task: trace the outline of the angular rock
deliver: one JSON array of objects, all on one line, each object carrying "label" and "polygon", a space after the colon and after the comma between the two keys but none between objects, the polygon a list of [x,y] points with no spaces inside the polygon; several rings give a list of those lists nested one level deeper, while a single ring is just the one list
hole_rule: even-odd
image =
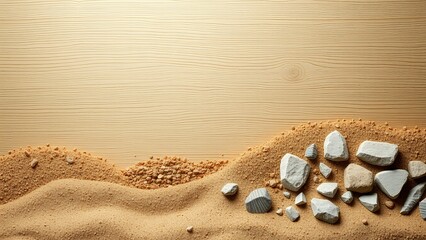
[{"label": "angular rock", "polygon": [[221,190],[222,194],[226,196],[231,196],[236,194],[238,190],[238,185],[235,183],[228,183],[224,185]]},{"label": "angular rock", "polygon": [[346,189],[350,191],[361,193],[365,193],[370,192],[373,188],[373,173],[365,168],[359,165],[352,163],[345,168],[344,173],[344,184]]},{"label": "angular rock", "polygon": [[291,193],[286,191],[282,193],[284,194],[283,195],[288,199],[290,198],[291,194]]},{"label": "angular rock", "polygon": [[280,175],[281,181],[284,187],[289,190],[294,191],[298,191],[306,182],[308,178],[310,171],[310,167],[308,163],[304,160],[294,155],[288,153],[283,156],[281,160],[280,169]]},{"label": "angular rock", "polygon": [[294,208],[291,206],[290,206],[285,209],[286,215],[292,222],[296,221],[300,216],[299,212]]},{"label": "angular rock", "polygon": [[318,153],[317,149],[316,144],[312,144],[308,146],[305,152],[305,157],[309,159],[310,160],[315,160],[317,158],[318,154]]},{"label": "angular rock", "polygon": [[340,211],[339,207],[334,204],[328,200],[313,198],[311,201],[311,208],[314,216],[318,219],[325,222],[333,224],[337,222],[339,219]]},{"label": "angular rock", "polygon": [[389,166],[394,162],[398,152],[398,145],[384,142],[369,141],[365,141],[361,143],[356,154],[357,157],[361,160],[373,165],[380,166]]},{"label": "angular rock", "polygon": [[342,201],[346,203],[347,204],[351,204],[353,200],[353,195],[351,191],[348,191],[343,194],[341,196]]},{"label": "angular rock", "polygon": [[345,161],[349,159],[348,147],[347,146],[345,138],[336,130],[327,135],[324,142],[324,156],[327,160],[334,161]]},{"label": "angular rock", "polygon": [[426,198],[422,200],[419,204],[419,208],[421,217],[425,220],[426,220]]},{"label": "angular rock", "polygon": [[282,216],[283,215],[283,211],[280,207],[276,212],[277,215]]},{"label": "angular rock", "polygon": [[322,175],[326,178],[328,178],[330,175],[332,171],[332,169],[325,164],[324,163],[320,163],[319,168]]},{"label": "angular rock", "polygon": [[298,207],[299,206],[303,205],[307,203],[306,197],[303,192],[302,192],[298,194],[295,199],[295,203]]},{"label": "angular rock", "polygon": [[368,209],[369,211],[374,212],[375,212],[380,209],[379,200],[378,202],[378,197],[377,193],[372,193],[372,194],[360,196],[359,199],[362,205]]},{"label": "angular rock", "polygon": [[336,183],[322,183],[317,187],[316,191],[326,197],[333,198],[337,192],[338,188],[338,184]]},{"label": "angular rock", "polygon": [[403,205],[400,212],[401,214],[406,215],[410,214],[410,213],[421,198],[426,188],[426,182],[422,182],[424,183],[417,184],[414,188],[413,187],[410,191],[408,195],[406,200]]},{"label": "angular rock", "polygon": [[392,199],[396,199],[399,195],[401,191],[403,186],[407,181],[408,177],[408,172],[405,170],[401,169],[397,169],[395,170],[390,170],[382,171],[376,174],[374,180],[376,184],[382,191],[384,193],[390,198]]},{"label": "angular rock", "polygon": [[270,196],[266,188],[259,188],[252,191],[245,200],[245,203],[247,211],[251,213],[264,213],[268,212],[271,208],[272,204],[272,201]]},{"label": "angular rock", "polygon": [[410,175],[411,178],[416,179],[426,176],[426,165],[424,162],[420,161],[410,161],[408,164],[408,171]]}]

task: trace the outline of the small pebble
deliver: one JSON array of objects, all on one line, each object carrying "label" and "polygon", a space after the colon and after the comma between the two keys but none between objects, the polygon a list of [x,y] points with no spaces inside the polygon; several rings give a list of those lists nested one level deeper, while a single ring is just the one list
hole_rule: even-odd
[{"label": "small pebble", "polygon": [[35,168],[38,164],[38,160],[37,159],[33,159],[30,164],[32,168]]},{"label": "small pebble", "polygon": [[282,193],[284,194],[283,195],[288,199],[290,198],[291,194],[291,193],[286,191]]},{"label": "small pebble", "polygon": [[282,216],[283,215],[283,211],[280,207],[276,212],[277,215]]},{"label": "small pebble", "polygon": [[190,226],[186,228],[186,230],[188,233],[192,233],[193,231],[193,226]]},{"label": "small pebble", "polygon": [[74,161],[73,157],[69,156],[66,157],[66,162],[69,164],[73,164],[74,162]]},{"label": "small pebble", "polygon": [[395,203],[389,200],[388,200],[386,201],[385,202],[385,206],[390,209],[393,209],[395,205],[393,204]]},{"label": "small pebble", "polygon": [[368,223],[367,219],[363,219],[362,222],[364,225],[368,225]]}]

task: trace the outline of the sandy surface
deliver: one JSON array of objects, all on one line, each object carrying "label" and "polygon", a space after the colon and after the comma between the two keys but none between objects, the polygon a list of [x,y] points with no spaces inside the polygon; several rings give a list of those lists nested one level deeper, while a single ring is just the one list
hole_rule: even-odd
[{"label": "sandy surface", "polygon": [[[278,175],[280,159],[287,151],[302,157],[305,147],[312,143],[317,143],[321,157],[323,139],[332,130],[337,129],[346,137],[350,153],[350,161],[341,163],[328,162],[322,157],[311,163],[315,173],[320,162],[325,162],[334,169],[330,181],[337,181],[339,185],[339,196],[343,191],[343,169],[350,162],[354,162],[365,166],[375,172],[385,169],[406,168],[408,161],[416,159],[426,161],[426,129],[395,129],[385,125],[377,125],[372,122],[358,121],[340,121],[301,125],[274,138],[262,146],[251,148],[217,172],[184,184],[153,190],[143,190],[131,187],[119,169],[100,159],[83,153],[86,168],[71,170],[78,166],[66,163],[45,165],[49,168],[43,168],[43,162],[50,162],[40,157],[40,165],[33,169],[29,166],[30,158],[21,151],[17,151],[1,158],[0,172],[1,176],[0,196],[6,204],[0,205],[0,237],[9,239],[191,239],[207,238],[212,239],[298,239],[311,238],[344,239],[360,237],[364,239],[426,239],[425,221],[421,219],[417,208],[408,216],[399,215],[399,210],[409,190],[416,183],[410,179],[400,196],[395,202],[396,206],[392,210],[383,205],[387,197],[375,188],[374,191],[379,193],[381,209],[378,213],[371,213],[361,205],[357,199],[350,205],[346,205],[336,196],[332,201],[341,208],[341,219],[337,224],[333,225],[318,221],[313,217],[309,204],[304,207],[296,207],[301,215],[300,221],[292,223],[284,216],[275,215],[276,208],[294,205],[294,192],[290,199],[285,199],[280,190],[267,187],[273,199],[273,210],[266,214],[250,214],[245,210],[244,201],[249,192],[255,188],[264,186],[272,174]],[[389,167],[374,167],[359,161],[354,155],[357,147],[363,140],[380,140],[399,144],[400,153],[394,165]],[[223,184],[229,181],[239,183],[240,190],[236,198],[229,200],[221,195],[220,190]],[[313,182],[313,171],[303,190],[309,200],[313,197],[322,197],[314,190],[318,184]],[[37,171],[43,171],[46,179],[34,185],[32,178]],[[36,148],[29,154],[34,156],[45,150]],[[194,226],[193,233],[186,233],[187,226]],[[368,219],[368,225],[363,225],[362,219]],[[324,177],[317,175],[324,182]]]}]

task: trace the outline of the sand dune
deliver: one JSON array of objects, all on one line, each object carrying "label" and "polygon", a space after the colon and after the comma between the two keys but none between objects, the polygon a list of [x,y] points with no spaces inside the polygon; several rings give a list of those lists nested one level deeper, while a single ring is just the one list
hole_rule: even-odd
[{"label": "sand dune", "polygon": [[[361,237],[365,239],[390,239],[395,238],[426,239],[425,222],[421,218],[417,209],[409,216],[400,215],[399,210],[410,188],[415,182],[410,180],[395,203],[395,209],[391,210],[384,206],[386,196],[376,189],[380,196],[381,210],[375,214],[368,211],[356,200],[349,207],[336,197],[333,201],[341,208],[341,219],[338,224],[332,225],[316,220],[313,216],[309,206],[298,208],[301,214],[300,220],[293,223],[286,218],[278,216],[272,211],[266,214],[248,214],[244,206],[244,199],[252,189],[264,185],[272,173],[278,174],[279,161],[283,154],[289,152],[302,157],[305,146],[311,143],[321,144],[326,134],[336,128],[346,136],[350,152],[350,161],[363,165],[375,172],[383,169],[406,168],[409,160],[417,159],[424,160],[426,155],[426,129],[396,129],[370,122],[358,121],[340,121],[301,125],[274,138],[264,145],[252,148],[228,164],[224,169],[198,180],[170,187],[153,190],[143,190],[116,183],[122,180],[110,181],[120,175],[109,174],[101,181],[95,181],[75,179],[63,179],[51,181],[17,199],[0,206],[0,237],[7,239],[192,239],[296,239],[313,238],[342,239]],[[386,168],[374,167],[361,162],[354,156],[355,150],[361,141],[366,140],[383,140],[399,144],[401,154],[394,165]],[[230,200],[223,197],[220,192],[221,186],[228,181],[237,182],[241,187],[236,199]],[[289,199],[284,198],[281,191],[269,188],[273,201],[273,209],[293,205],[295,194]],[[333,168],[333,175],[329,181],[337,181],[339,185],[339,194],[343,192],[343,169],[348,163],[326,163]],[[308,199],[320,196],[316,193],[313,172],[303,189]],[[317,169],[320,162],[326,161],[321,157],[312,163],[312,167]],[[52,169],[52,175],[60,179],[62,170]],[[11,163],[2,159],[1,172],[5,174],[6,165]],[[186,232],[186,226],[195,226],[192,234]],[[364,226],[361,219],[367,219],[369,224]],[[21,178],[24,176],[15,174],[13,178]],[[31,180],[27,178],[21,184]]]}]

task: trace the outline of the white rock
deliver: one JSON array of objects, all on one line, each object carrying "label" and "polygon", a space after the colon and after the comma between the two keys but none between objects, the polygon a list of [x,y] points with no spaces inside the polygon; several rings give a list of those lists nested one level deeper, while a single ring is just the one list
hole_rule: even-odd
[{"label": "white rock", "polygon": [[352,203],[353,199],[353,196],[351,191],[348,191],[343,194],[341,196],[342,201],[346,203],[347,204],[348,204]]},{"label": "white rock", "polygon": [[384,193],[390,198],[392,199],[396,199],[399,195],[401,191],[403,186],[406,182],[408,178],[408,172],[405,170],[401,169],[397,169],[395,170],[390,170],[382,171],[376,174],[374,179],[376,184],[382,191]]},{"label": "white rock", "polygon": [[325,164],[324,163],[320,163],[319,168],[322,175],[326,178],[328,178],[330,175],[332,171],[332,169]]},{"label": "white rock", "polygon": [[344,184],[346,189],[350,191],[361,193],[365,193],[370,192],[373,188],[373,173],[365,168],[359,165],[352,163],[345,168],[344,173]]},{"label": "white rock", "polygon": [[238,190],[238,185],[235,183],[228,183],[224,185],[221,190],[222,194],[226,196],[231,196],[236,194]]},{"label": "white rock", "polygon": [[283,211],[280,207],[276,212],[277,215],[282,216],[283,215]]},{"label": "white rock", "polygon": [[404,215],[406,215],[410,214],[410,213],[421,198],[426,188],[426,182],[422,182],[424,183],[417,184],[414,188],[413,187],[410,191],[405,202],[401,209],[400,213]]},{"label": "white rock", "polygon": [[287,191],[284,191],[283,194],[288,200],[291,196],[291,193]]},{"label": "white rock", "polygon": [[295,203],[298,207],[299,206],[303,205],[307,203],[306,197],[303,192],[302,192],[298,194],[295,199]]},{"label": "white rock", "polygon": [[73,157],[71,156],[66,156],[66,162],[69,164],[73,164],[75,162]]},{"label": "white rock", "polygon": [[251,213],[264,213],[268,212],[271,208],[272,204],[272,201],[270,196],[266,188],[259,188],[252,191],[245,200],[245,203],[247,211]]},{"label": "white rock", "polygon": [[30,163],[30,165],[33,169],[34,168],[38,165],[38,160],[37,159],[33,159]]},{"label": "white rock", "polygon": [[375,212],[380,209],[380,206],[378,201],[378,197],[377,193],[372,193],[372,194],[360,196],[359,199],[362,205],[368,209],[369,211],[374,212]]},{"label": "white rock", "polygon": [[426,198],[422,200],[419,204],[419,208],[421,217],[425,220],[426,220]]},{"label": "white rock", "polygon": [[388,166],[393,164],[398,152],[398,145],[384,142],[366,141],[361,143],[356,154],[357,157],[361,160],[373,165],[380,166]]},{"label": "white rock", "polygon": [[426,165],[424,162],[420,161],[410,161],[408,164],[408,170],[411,178],[416,179],[426,176]]},{"label": "white rock", "polygon": [[331,198],[333,198],[337,192],[338,188],[338,184],[336,183],[322,183],[316,188],[317,192],[318,192],[324,196]]},{"label": "white rock", "polygon": [[280,175],[281,181],[284,187],[289,190],[294,191],[298,191],[306,182],[309,176],[310,171],[310,167],[308,163],[304,160],[294,155],[288,153],[283,156],[281,160],[280,169]]},{"label": "white rock", "polygon": [[339,207],[334,204],[328,200],[313,198],[311,201],[311,207],[313,214],[316,218],[320,220],[331,224],[336,223],[339,219],[340,211]]},{"label": "white rock", "polygon": [[299,212],[294,208],[291,206],[290,206],[285,209],[286,215],[292,222],[296,221],[300,216]]},{"label": "white rock", "polygon": [[336,130],[327,135],[324,142],[324,156],[327,160],[334,161],[345,161],[349,159],[348,147],[347,146],[345,138]]},{"label": "white rock", "polygon": [[309,159],[310,160],[315,160],[317,158],[318,154],[318,153],[317,149],[316,144],[313,144],[309,145],[305,152],[305,157]]}]

